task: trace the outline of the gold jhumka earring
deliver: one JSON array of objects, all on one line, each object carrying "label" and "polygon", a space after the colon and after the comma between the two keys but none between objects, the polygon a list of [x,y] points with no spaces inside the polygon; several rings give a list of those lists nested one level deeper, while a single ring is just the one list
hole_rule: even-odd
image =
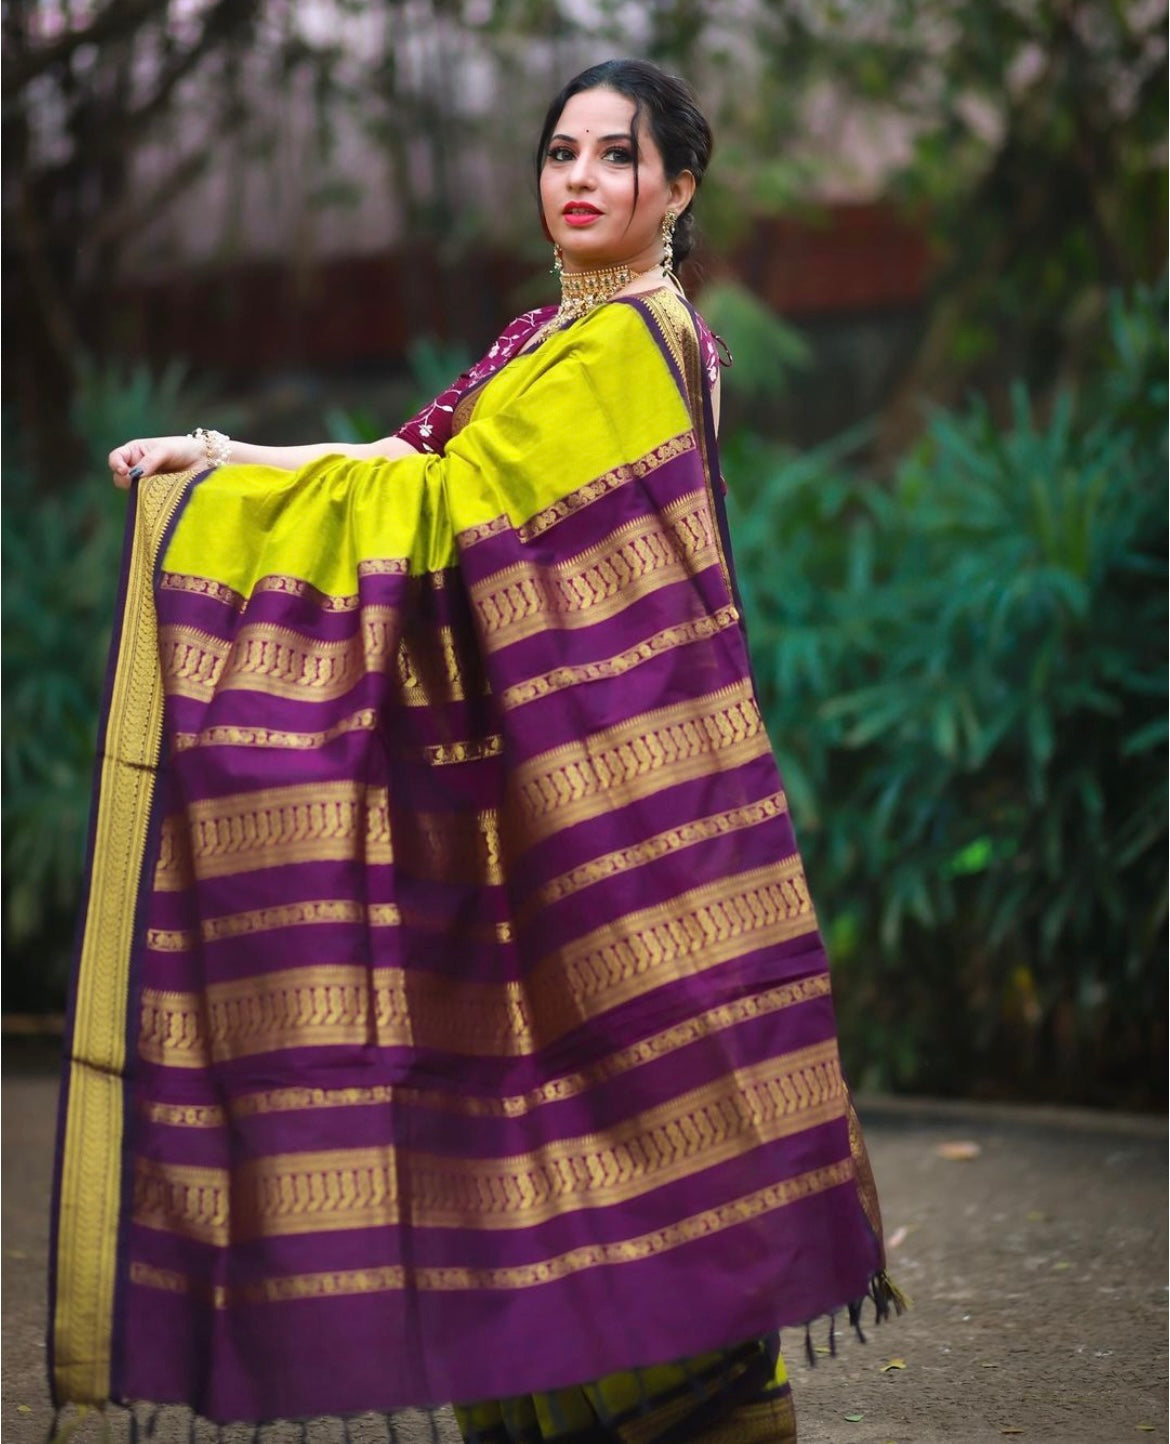
[{"label": "gold jhumka earring", "polygon": [[559,277],[563,275],[563,251],[559,243],[554,243],[553,248],[553,264],[551,271]]}]

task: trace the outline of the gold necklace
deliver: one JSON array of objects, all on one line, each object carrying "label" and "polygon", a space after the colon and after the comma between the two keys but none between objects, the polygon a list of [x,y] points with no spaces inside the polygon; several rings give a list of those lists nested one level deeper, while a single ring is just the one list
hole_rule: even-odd
[{"label": "gold necklace", "polygon": [[574,321],[610,299],[632,280],[648,272],[634,272],[626,264],[578,272],[560,272],[562,299],[553,323],[559,325]]}]

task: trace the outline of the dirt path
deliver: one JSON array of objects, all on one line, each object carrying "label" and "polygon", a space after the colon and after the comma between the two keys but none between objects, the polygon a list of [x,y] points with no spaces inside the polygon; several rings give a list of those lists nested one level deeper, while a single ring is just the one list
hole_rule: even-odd
[{"label": "dirt path", "polygon": [[[862,1110],[884,1208],[891,1272],[915,1305],[906,1317],[868,1331],[868,1345],[840,1333],[837,1359],[819,1358],[815,1370],[805,1364],[803,1335],[785,1338],[803,1444],[999,1444],[1004,1439],[1070,1444],[1167,1439],[1167,1151],[1165,1130],[1158,1120],[1026,1110],[935,1107],[875,1100]],[[3,1352],[0,1358],[0,1420],[6,1444],[44,1444],[50,1416],[44,1372],[45,1255],[56,1082],[46,1071],[6,1075],[3,1086]],[[398,1444],[456,1444],[449,1418],[399,1417]],[[158,1444],[187,1444],[187,1423],[175,1413],[154,1435]],[[960,1161],[940,1156],[939,1147],[956,1141],[977,1145],[978,1155]],[[95,1418],[74,1434],[74,1444],[98,1444],[103,1431]],[[294,1444],[299,1430],[265,1430],[265,1444]],[[355,1430],[355,1444],[387,1435],[372,1428]],[[121,1423],[111,1437],[127,1438]]]}]

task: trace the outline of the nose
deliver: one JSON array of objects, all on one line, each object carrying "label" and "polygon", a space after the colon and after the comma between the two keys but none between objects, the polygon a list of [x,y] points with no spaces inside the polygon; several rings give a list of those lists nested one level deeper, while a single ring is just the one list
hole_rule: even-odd
[{"label": "nose", "polygon": [[592,158],[583,148],[577,155],[572,163],[567,177],[569,185],[575,189],[592,187],[593,181],[593,173]]}]

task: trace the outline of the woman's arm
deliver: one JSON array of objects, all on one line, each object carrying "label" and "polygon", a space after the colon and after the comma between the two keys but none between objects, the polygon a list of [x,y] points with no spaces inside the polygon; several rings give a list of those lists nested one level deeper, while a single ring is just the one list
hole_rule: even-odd
[{"label": "woman's arm", "polygon": [[356,460],[397,459],[424,453],[441,454],[448,440],[455,406],[469,385],[485,379],[521,349],[553,313],[551,306],[529,311],[512,321],[481,360],[457,378],[454,383],[391,435],[370,443],[323,442],[297,446],[268,446],[233,440],[224,447],[217,446],[218,434],[141,438],[123,444],[109,454],[108,462],[116,485],[124,489],[139,477],[218,464],[256,464],[293,472],[323,457],[337,455]]},{"label": "woman's arm", "polygon": [[[369,443],[320,442],[296,446],[269,446],[231,440],[226,458],[230,463],[263,465],[285,470],[296,470],[324,456],[340,455],[359,460],[413,456],[418,452],[407,442],[394,435]],[[188,469],[208,464],[214,459],[204,438],[189,435],[138,439],[125,443],[111,452],[108,461],[116,486],[124,488],[141,476]]]}]

